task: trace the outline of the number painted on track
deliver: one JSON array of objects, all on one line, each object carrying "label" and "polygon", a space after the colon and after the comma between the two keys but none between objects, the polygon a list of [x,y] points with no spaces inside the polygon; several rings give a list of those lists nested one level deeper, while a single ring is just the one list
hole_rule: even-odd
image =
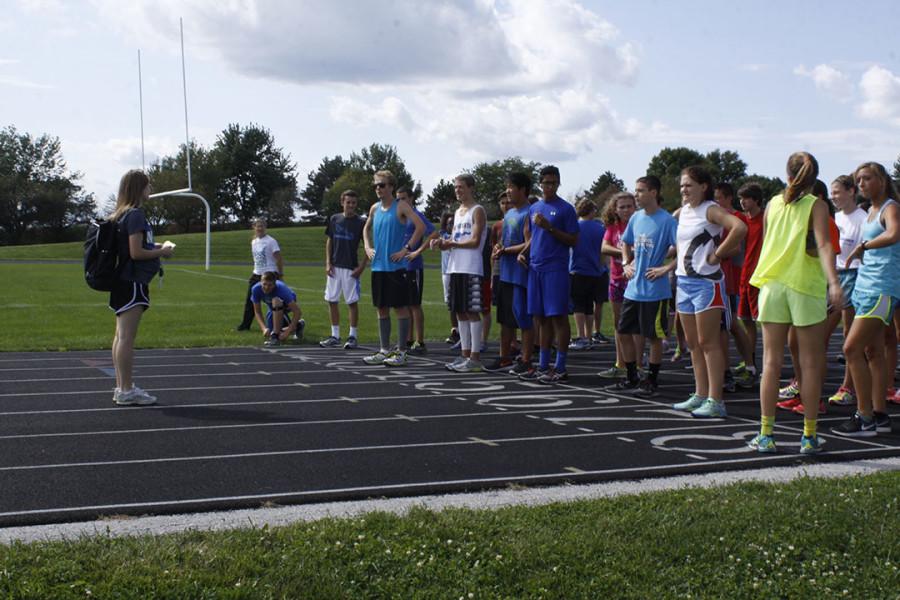
[{"label": "number painted on track", "polygon": [[[730,436],[724,435],[698,434],[685,434],[662,436],[654,438],[650,441],[651,445],[669,450],[675,450],[689,453],[710,454],[736,454],[754,451],[747,446],[747,439],[756,435],[758,430],[736,432]],[[728,442],[740,441],[740,446],[721,448],[697,447],[669,446],[670,441],[690,440],[695,441],[704,440]]]},{"label": "number painted on track", "polygon": [[577,400],[593,401],[595,396],[580,394],[521,394],[523,395],[501,396],[496,396],[478,399],[477,404],[497,407],[510,408],[558,408],[571,405]]},{"label": "number painted on track", "polygon": [[454,386],[459,385],[466,387],[446,387],[445,382],[424,382],[415,384],[416,389],[423,390],[431,390],[449,393],[479,393],[501,391],[506,389],[504,384],[493,384],[480,380],[461,380],[452,382]]}]

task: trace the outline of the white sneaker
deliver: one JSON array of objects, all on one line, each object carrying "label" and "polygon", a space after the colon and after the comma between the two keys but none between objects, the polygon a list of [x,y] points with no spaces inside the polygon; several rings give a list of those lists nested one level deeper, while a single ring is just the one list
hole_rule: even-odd
[{"label": "white sneaker", "polygon": [[406,365],[407,359],[407,353],[404,351],[397,351],[392,353],[384,359],[383,364],[386,366],[394,367]]},{"label": "white sneaker", "polygon": [[455,371],[457,367],[461,365],[469,359],[463,356],[457,356],[454,360],[450,362],[445,364],[445,368],[450,371]]},{"label": "white sneaker", "polygon": [[484,370],[481,362],[470,359],[464,359],[464,361],[455,366],[453,370],[460,373],[476,373],[481,372]]},{"label": "white sneaker", "polygon": [[151,395],[141,388],[134,386],[130,390],[124,391],[118,388],[114,394],[114,402],[120,406],[146,406],[156,404],[157,398]]}]

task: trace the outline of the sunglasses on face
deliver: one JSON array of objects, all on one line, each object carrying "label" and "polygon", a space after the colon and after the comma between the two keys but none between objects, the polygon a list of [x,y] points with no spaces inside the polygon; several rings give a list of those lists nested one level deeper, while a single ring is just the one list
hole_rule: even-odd
[{"label": "sunglasses on face", "polygon": [[388,186],[388,184],[384,182],[377,182],[379,183],[375,183],[373,187],[377,189],[382,189]]}]

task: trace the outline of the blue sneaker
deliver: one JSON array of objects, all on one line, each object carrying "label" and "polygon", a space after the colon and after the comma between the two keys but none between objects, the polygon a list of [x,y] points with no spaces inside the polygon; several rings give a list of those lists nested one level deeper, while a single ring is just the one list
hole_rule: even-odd
[{"label": "blue sneaker", "polygon": [[758,434],[754,439],[749,442],[748,446],[760,453],[774,453],[777,451],[775,442],[773,437],[768,435]]},{"label": "blue sneaker", "polygon": [[700,407],[691,412],[691,415],[696,418],[722,418],[727,417],[727,412],[724,403],[717,401],[712,398],[707,398]]},{"label": "blue sneaker", "polygon": [[672,405],[673,409],[681,411],[691,412],[701,407],[705,400],[695,393],[686,400]]},{"label": "blue sneaker", "polygon": [[824,440],[822,440],[816,435],[811,436],[802,436],[800,442],[800,454],[816,454],[821,452],[824,444]]}]

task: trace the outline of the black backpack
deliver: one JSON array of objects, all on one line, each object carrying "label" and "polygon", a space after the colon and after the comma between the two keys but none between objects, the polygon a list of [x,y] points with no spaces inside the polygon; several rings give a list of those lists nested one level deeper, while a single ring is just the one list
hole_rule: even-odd
[{"label": "black backpack", "polygon": [[84,275],[88,286],[95,290],[102,291],[111,291],[115,282],[118,278],[120,270],[125,261],[119,261],[118,231],[119,223],[115,221],[103,220],[94,220],[89,225],[84,246]]}]

